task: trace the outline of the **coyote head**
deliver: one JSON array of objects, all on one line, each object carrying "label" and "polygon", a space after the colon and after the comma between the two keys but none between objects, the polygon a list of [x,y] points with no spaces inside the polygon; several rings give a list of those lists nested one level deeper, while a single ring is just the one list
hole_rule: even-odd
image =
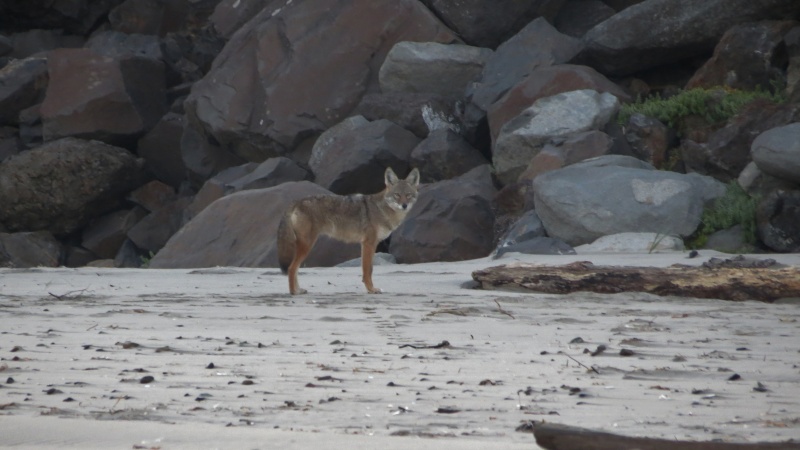
[{"label": "coyote head", "polygon": [[418,169],[414,168],[405,180],[400,180],[391,168],[387,168],[385,172],[385,177],[386,189],[384,197],[389,206],[393,209],[399,211],[406,211],[410,210],[417,198],[418,188],[420,175]]}]

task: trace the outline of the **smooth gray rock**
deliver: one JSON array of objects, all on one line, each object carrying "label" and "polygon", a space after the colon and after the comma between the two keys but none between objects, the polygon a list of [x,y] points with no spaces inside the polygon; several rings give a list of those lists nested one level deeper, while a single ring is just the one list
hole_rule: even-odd
[{"label": "smooth gray rock", "polygon": [[800,123],[793,123],[765,131],[756,137],[751,146],[751,153],[753,160],[761,171],[772,176],[800,184]]}]

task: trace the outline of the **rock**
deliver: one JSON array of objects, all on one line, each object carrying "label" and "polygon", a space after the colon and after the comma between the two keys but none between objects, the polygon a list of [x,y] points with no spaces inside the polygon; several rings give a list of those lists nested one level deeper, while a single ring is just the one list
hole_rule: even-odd
[{"label": "rock", "polygon": [[268,188],[289,182],[306,181],[310,181],[312,177],[311,173],[301,167],[295,162],[285,157],[276,157],[267,160],[260,164],[253,170],[247,174],[230,182],[225,185],[229,192],[237,192],[243,190]]},{"label": "rock", "polygon": [[170,237],[178,231],[183,224],[183,212],[192,200],[190,197],[180,197],[169,202],[162,207],[152,212],[140,220],[132,227],[128,230],[127,237],[135,244],[137,248],[147,252],[156,253],[166,244]]},{"label": "rock", "polygon": [[648,0],[629,7],[597,25],[584,35],[585,48],[572,62],[593,67],[605,75],[623,76],[654,67],[683,60],[710,52],[726,30],[737,24],[767,19],[783,19],[796,16],[800,11],[800,4],[793,0],[767,0],[756,2],[749,0],[709,0],[699,3],[693,0]]},{"label": "rock", "polygon": [[191,111],[186,112],[180,147],[182,159],[188,173],[188,178],[193,185],[200,185],[214,175],[228,168],[241,165],[247,162],[243,157],[227,151],[211,136],[206,135],[198,124],[198,120]]},{"label": "rock", "polygon": [[509,90],[536,69],[566,62],[576,55],[581,48],[580,41],[560,33],[542,17],[532,21],[512,37],[500,45],[487,61],[479,79],[467,88],[466,94],[469,101],[465,113],[465,118],[470,127],[474,127],[485,117],[489,107]]},{"label": "rock", "polygon": [[13,48],[9,56],[16,59],[25,59],[33,56],[42,57],[46,57],[46,53],[57,48],[79,48],[83,46],[85,42],[84,37],[66,34],[61,30],[33,29],[11,35],[11,40]]},{"label": "rock", "polygon": [[391,167],[399,176],[404,177],[409,170],[408,163],[411,151],[421,141],[410,132],[386,120],[380,120],[369,122],[362,118],[355,117],[345,121],[339,126],[320,137],[314,145],[309,165],[314,173],[316,183],[340,195],[359,193],[369,194],[380,191],[385,187],[383,175],[386,167]]},{"label": "rock", "polygon": [[50,80],[41,109],[44,139],[53,140],[68,136],[74,136],[131,146],[135,140],[155,125],[166,111],[163,64],[159,61],[138,57],[124,57],[116,59],[99,55],[88,49],[58,49],[49,53],[48,60]]},{"label": "rock", "polygon": [[175,190],[170,186],[157,180],[153,180],[141,186],[134,190],[129,194],[128,199],[134,203],[142,207],[149,212],[153,212],[166,206],[176,200],[177,196]]},{"label": "rock", "polygon": [[733,227],[715,232],[708,236],[707,240],[703,247],[704,248],[726,253],[753,253],[756,249],[751,245],[746,242],[743,228],[740,224]]},{"label": "rock", "polygon": [[64,266],[72,268],[82,267],[86,266],[92,262],[97,260],[95,255],[90,251],[81,247],[71,245],[67,245],[64,249],[63,254]]},{"label": "rock", "polygon": [[274,11],[285,4],[285,0],[221,0],[218,4],[209,18],[210,22],[218,33],[227,40],[231,38],[234,33],[251,19],[257,15],[262,9],[268,9]]},{"label": "rock", "polygon": [[602,93],[609,93],[615,96],[621,102],[627,102],[632,99],[624,90],[593,69],[585,66],[564,64],[548,67],[544,67],[533,70],[530,75],[515,85],[503,96],[491,105],[488,111],[489,126],[493,140],[497,138],[503,125],[524,111],[540,99],[566,92],[585,89],[590,89]]},{"label": "rock", "polygon": [[24,268],[31,267],[59,267],[62,249],[61,245],[48,231],[36,231],[32,232],[6,233],[0,232],[0,267]]},{"label": "rock", "polygon": [[0,4],[0,17],[14,18],[11,21],[2,20],[3,29],[26,29],[33,28],[56,29],[64,29],[72,33],[83,35],[87,34],[96,27],[101,18],[106,17],[112,8],[121,3],[124,0],[61,0],[56,3],[50,0],[28,0],[24,1],[8,1]]},{"label": "rock", "polygon": [[535,210],[529,210],[522,214],[506,232],[500,239],[498,245],[498,249],[509,246],[538,237],[544,237],[546,234],[544,227]]},{"label": "rock", "polygon": [[[164,36],[168,33],[178,31],[184,26],[189,14],[189,2],[178,0],[125,0],[108,13],[108,19],[113,30],[125,33],[147,35]],[[196,4],[201,2],[190,2]]]},{"label": "rock", "polygon": [[47,61],[46,57],[31,57],[11,62],[0,71],[0,124],[19,124],[19,113],[23,110],[41,102],[44,97],[48,82]]},{"label": "rock", "polygon": [[10,231],[35,230],[47,230],[56,235],[63,235],[77,230],[89,223],[91,219],[117,208],[125,194],[144,182],[143,163],[125,150],[99,142],[68,138],[64,138],[21,153],[3,162],[0,166],[0,222]]},{"label": "rock", "polygon": [[148,261],[153,255],[153,253],[147,253],[138,248],[130,239],[126,239],[123,243],[113,260],[99,260],[103,263],[96,261],[92,264],[101,264],[100,267],[136,268],[144,266],[149,267]]},{"label": "rock", "polygon": [[116,59],[136,56],[149,59],[156,61],[161,61],[163,57],[159,38],[153,35],[135,34],[129,34],[111,30],[94,33],[86,43],[84,47],[90,50],[96,54]]},{"label": "rock", "polygon": [[186,169],[181,152],[181,137],[184,124],[184,116],[173,113],[166,113],[153,128],[140,138],[137,144],[137,154],[144,159],[147,169],[159,180],[177,189],[186,178]]},{"label": "rock", "polygon": [[455,100],[462,99],[467,87],[480,73],[493,52],[489,49],[455,44],[447,45],[434,42],[399,42],[391,48],[379,71],[379,84],[382,92],[425,93],[433,93]]},{"label": "rock", "polygon": [[555,17],[565,0],[536,0],[520,2],[489,2],[478,0],[467,0],[456,3],[445,0],[422,0],[443,22],[457,33],[469,44],[481,47],[494,48],[516,33],[527,24],[538,17],[549,20]]},{"label": "rock", "polygon": [[[285,183],[272,188],[242,191],[225,197],[211,204],[183,227],[167,243],[150,261],[150,268],[187,268],[225,266],[246,267],[277,267],[276,235],[279,222],[287,208],[296,201],[304,197],[331,193],[310,181]],[[356,244],[345,244],[321,236],[304,265],[311,267],[331,266],[360,256],[360,246]]]},{"label": "rock", "polygon": [[478,166],[489,163],[485,157],[458,134],[450,130],[442,129],[432,132],[413,149],[410,155],[410,165],[419,169],[421,182],[428,183],[454,178],[461,175]]},{"label": "rock", "polygon": [[785,253],[795,253],[800,252],[800,191],[796,190],[790,191],[776,190],[762,199],[758,206],[756,217],[759,237],[763,243],[773,251]]},{"label": "rock", "polygon": [[[373,261],[373,266],[390,265],[396,264],[396,259],[392,254],[379,252],[374,254]],[[362,259],[360,257],[358,258],[352,259],[336,265],[336,267],[356,267],[360,268]]]},{"label": "rock", "polygon": [[786,70],[786,93],[794,103],[800,100],[800,27],[795,27],[784,36],[784,42],[788,56],[788,66]]},{"label": "rock", "polygon": [[221,198],[233,192],[228,184],[253,172],[259,165],[255,163],[247,163],[242,165],[229,168],[224,170],[205,182],[195,196],[193,201],[187,208],[185,215],[187,219],[191,219],[198,214],[209,205],[220,198]]},{"label": "rock", "polygon": [[215,58],[219,55],[225,43],[224,39],[219,36],[209,26],[198,30],[186,30],[167,34],[161,41],[161,47],[167,69],[166,74],[168,87],[186,83],[192,84],[205,76],[209,71]]},{"label": "rock", "polygon": [[349,116],[364,94],[378,90],[378,70],[391,47],[401,41],[455,42],[458,38],[416,0],[337,0],[330,2],[294,2],[264,9],[233,35],[217,57],[210,72],[194,85],[185,105],[192,126],[197,126],[202,139],[218,142],[222,150],[235,154],[246,161],[260,162],[270,157],[283,155]]},{"label": "rock", "polygon": [[667,235],[687,236],[693,233],[699,225],[705,202],[704,196],[698,180],[672,172],[609,166],[601,167],[588,167],[578,164],[542,174],[533,181],[535,208],[545,226],[549,236],[559,238],[574,246],[591,242],[602,236],[625,232],[652,232]]},{"label": "rock", "polygon": [[498,247],[495,252],[493,259],[497,259],[508,253],[512,252],[525,254],[546,255],[572,255],[576,254],[576,250],[561,240],[544,236],[540,236],[519,242],[508,246]]},{"label": "rock", "polygon": [[755,162],[750,162],[742,171],[736,181],[751,197],[758,198],[762,198],[771,192],[777,189],[790,190],[794,188],[795,184],[791,182],[771,176],[762,172],[758,167]]},{"label": "rock", "polygon": [[19,153],[23,150],[23,144],[18,135],[18,129],[11,127],[6,127],[0,126],[0,163],[9,158]]},{"label": "rock", "polygon": [[728,29],[717,44],[713,56],[692,76],[685,88],[725,86],[734,89],[746,90],[769,89],[777,82],[783,85],[785,78],[785,56],[778,53],[785,52],[784,35],[799,23],[795,21],[783,20],[739,24]]},{"label": "rock", "polygon": [[521,114],[503,126],[494,146],[493,161],[497,177],[504,185],[515,181],[536,154],[541,150],[544,145],[557,138],[565,138],[580,132],[602,128],[618,110],[619,102],[613,95],[606,93],[601,94],[591,90],[580,90],[560,94],[538,100]]},{"label": "rock", "polygon": [[554,25],[560,32],[572,37],[581,38],[585,33],[596,25],[616,14],[615,10],[601,0],[570,0],[565,3],[557,15],[554,20]]},{"label": "rock", "polygon": [[134,225],[148,214],[145,210],[137,207],[132,209],[115,211],[100,217],[95,220],[84,229],[82,233],[82,237],[81,246],[91,252],[96,258],[107,259],[113,259],[118,252],[126,239],[127,233]]},{"label": "rock", "polygon": [[753,141],[751,148],[751,153],[753,160],[761,171],[772,176],[800,184],[800,123],[792,123],[790,124],[770,129],[758,135]]},{"label": "rock", "polygon": [[573,164],[573,167],[583,168],[604,167],[622,167],[647,170],[655,170],[655,167],[651,164],[634,157],[625,155],[616,155],[612,154],[593,158],[590,158]]},{"label": "rock", "polygon": [[370,121],[381,119],[386,119],[410,131],[420,138],[425,138],[430,132],[429,126],[423,116],[423,111],[429,110],[431,115],[449,118],[453,122],[457,122],[456,104],[451,100],[439,95],[426,93],[412,93],[390,92],[388,93],[368,93],[363,96],[359,104],[354,111],[354,115],[360,115]]},{"label": "rock", "polygon": [[681,147],[682,160],[686,165],[687,170],[709,175],[726,182],[736,178],[751,160],[751,147],[755,137],[770,129],[795,122],[800,121],[800,104],[789,103],[776,105],[770,102],[757,100],[748,105],[737,115],[728,121],[727,125],[711,133],[706,144],[683,141]]},{"label": "rock", "polygon": [[602,236],[595,240],[591,243],[578,246],[574,249],[581,254],[588,253],[654,253],[676,251],[684,251],[684,243],[682,239],[678,237],[657,233],[625,232],[611,235]]},{"label": "rock", "polygon": [[544,172],[557,169],[588,159],[606,155],[612,150],[613,139],[605,133],[597,130],[585,131],[566,138],[563,142],[556,142],[545,145],[540,152],[533,157],[525,170],[519,177],[519,181],[531,181]]},{"label": "rock", "polygon": [[625,137],[634,155],[638,158],[648,162],[656,167],[665,168],[667,163],[669,149],[675,147],[676,137],[673,131],[657,119],[637,113],[634,113],[629,119],[625,129]]},{"label": "rock", "polygon": [[493,250],[493,237],[494,217],[491,207],[491,201],[495,192],[488,165],[482,165],[457,178],[440,182],[425,186],[420,192],[419,198],[406,219],[391,235],[390,252],[402,264],[439,261],[454,261],[472,259],[486,256]]}]

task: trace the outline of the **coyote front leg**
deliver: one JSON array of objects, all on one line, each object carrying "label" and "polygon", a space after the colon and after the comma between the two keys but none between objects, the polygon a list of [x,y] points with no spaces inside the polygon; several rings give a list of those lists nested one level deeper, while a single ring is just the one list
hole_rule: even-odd
[{"label": "coyote front leg", "polygon": [[382,293],[380,289],[374,287],[372,280],[373,264],[373,259],[377,245],[377,236],[370,233],[362,240],[361,245],[362,269],[362,280],[368,292],[373,294]]}]

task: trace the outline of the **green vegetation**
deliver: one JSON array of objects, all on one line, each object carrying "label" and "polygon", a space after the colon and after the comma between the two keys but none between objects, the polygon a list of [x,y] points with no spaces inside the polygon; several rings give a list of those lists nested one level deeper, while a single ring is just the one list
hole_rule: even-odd
[{"label": "green vegetation", "polygon": [[781,103],[786,101],[785,95],[781,93],[771,93],[763,90],[749,91],[721,88],[697,88],[686,90],[668,98],[657,96],[622,106],[618,116],[619,124],[626,124],[631,115],[638,113],[655,118],[675,129],[680,130],[682,119],[691,116],[701,117],[709,124],[721,123],[734,116],[745,106],[755,100],[762,99],[777,103]]},{"label": "green vegetation", "polygon": [[735,180],[728,184],[725,194],[714,202],[713,206],[707,207],[703,213],[700,226],[688,243],[689,248],[700,248],[706,243],[709,236],[715,232],[730,228],[736,225],[742,226],[746,243],[753,245],[756,241],[756,211],[758,199],[752,197],[740,187]]},{"label": "green vegetation", "polygon": [[155,256],[154,252],[150,251],[149,252],[147,256],[143,255],[140,255],[141,266],[139,267],[144,268],[149,268],[150,263],[151,259]]}]

